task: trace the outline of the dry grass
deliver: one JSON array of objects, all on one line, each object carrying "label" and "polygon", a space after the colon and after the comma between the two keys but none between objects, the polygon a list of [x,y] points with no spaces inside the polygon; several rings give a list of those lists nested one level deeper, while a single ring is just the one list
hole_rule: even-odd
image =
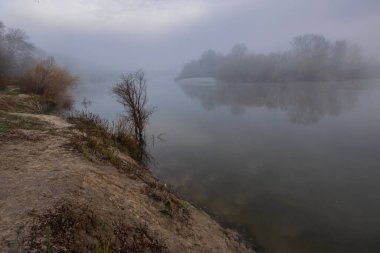
[{"label": "dry grass", "polygon": [[73,103],[73,99],[69,94],[69,90],[76,84],[77,78],[73,77],[68,71],[54,64],[54,59],[50,57],[39,63],[33,68],[19,77],[16,83],[16,85],[20,87],[22,93],[31,94],[36,94],[41,96],[49,106],[50,109],[70,109]]},{"label": "dry grass", "polygon": [[167,253],[169,252],[163,240],[150,230],[146,224],[126,224],[121,218],[115,218],[112,222],[103,220],[87,206],[82,206],[68,202],[65,202],[49,210],[44,214],[36,218],[32,227],[30,235],[25,238],[24,243],[28,252],[99,252],[106,253],[110,252],[149,253]]},{"label": "dry grass", "polygon": [[125,169],[127,167],[117,155],[118,152],[125,153],[127,154],[138,162],[138,157],[137,155],[139,151],[137,143],[131,135],[121,126],[123,126],[121,122],[114,123],[110,126],[109,122],[92,113],[86,112],[75,112],[67,118],[70,123],[73,123],[80,132],[85,133],[85,135],[75,137],[73,140],[73,146],[87,157],[91,159],[95,157],[99,159],[109,161],[116,167],[120,169]]},{"label": "dry grass", "polygon": [[0,92],[0,110],[11,112],[15,112],[38,113],[42,113],[48,111],[48,106],[45,102],[40,96],[34,95],[19,95],[17,89],[7,89]]},{"label": "dry grass", "polygon": [[1,91],[5,89],[6,89],[7,85],[7,83],[3,80],[0,78],[0,91]]},{"label": "dry grass", "polygon": [[149,174],[149,177],[146,174],[148,170],[144,167],[129,164],[119,157],[118,153],[127,152],[133,159],[138,158],[133,154],[138,151],[138,147],[132,136],[128,134],[128,130],[124,129],[122,122],[114,123],[110,126],[109,122],[92,113],[84,112],[78,112],[68,118],[69,122],[75,124],[76,128],[86,134],[72,137],[72,146],[87,158],[92,161],[100,160],[109,162],[114,166],[127,174],[139,178],[148,185],[144,193],[155,201],[159,206],[161,213],[171,218],[175,218],[182,222],[187,223],[190,217],[190,214],[187,208],[189,204],[177,197],[175,193]]},{"label": "dry grass", "polygon": [[144,193],[149,197],[155,201],[156,201],[159,206],[161,213],[171,218],[174,218],[185,224],[189,224],[190,220],[190,212],[188,208],[190,204],[176,196],[175,192],[174,192],[168,187],[157,180],[150,180],[150,182],[146,182],[147,186]]},{"label": "dry grass", "polygon": [[20,88],[19,88],[15,86],[6,86],[2,88],[0,88],[0,95],[18,95],[20,92]]},{"label": "dry grass", "polygon": [[47,125],[47,123],[46,122],[42,122],[37,119],[31,117],[19,116],[0,112],[0,134],[8,132],[14,129],[36,130],[46,129]]},{"label": "dry grass", "polygon": [[120,221],[114,224],[114,232],[118,239],[120,243],[120,252],[134,252],[138,253],[143,252],[165,253],[169,252],[163,240],[156,235],[156,234],[151,232],[146,224],[139,224],[136,226],[129,227],[124,225],[123,222]]}]

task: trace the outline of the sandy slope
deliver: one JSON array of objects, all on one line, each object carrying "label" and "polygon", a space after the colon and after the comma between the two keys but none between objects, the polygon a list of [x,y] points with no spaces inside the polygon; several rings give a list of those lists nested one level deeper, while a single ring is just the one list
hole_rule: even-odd
[{"label": "sandy slope", "polygon": [[[37,130],[24,130],[18,129],[5,133],[0,134],[0,252],[21,252],[26,245],[25,241],[30,233],[30,228],[37,217],[60,203],[69,202],[79,206],[85,206],[104,222],[111,225],[117,219],[121,219],[127,224],[146,224],[155,235],[162,239],[170,252],[254,252],[240,242],[238,236],[231,231],[223,229],[207,215],[191,206],[187,207],[190,214],[189,219],[185,222],[180,219],[166,215],[162,212],[163,204],[150,197],[146,194],[148,185],[137,177],[127,176],[112,166],[103,162],[91,162],[76,151],[72,149],[69,143],[74,131],[69,124],[59,117],[45,115],[17,114],[21,117],[34,117],[47,123],[45,129]],[[138,166],[132,162],[130,166]]]}]

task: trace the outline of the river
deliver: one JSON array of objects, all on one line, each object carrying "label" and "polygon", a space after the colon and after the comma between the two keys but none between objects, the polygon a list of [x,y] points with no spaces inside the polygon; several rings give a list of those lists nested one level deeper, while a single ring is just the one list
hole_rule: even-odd
[{"label": "river", "polygon": [[[151,118],[148,133],[157,136],[161,134],[161,140],[155,137],[150,150],[155,159],[152,169],[156,176],[175,187],[179,193],[191,202],[204,209],[223,223],[238,230],[258,244],[259,252],[278,253],[323,253],[351,252],[370,253],[380,252],[380,81],[368,81],[259,84],[219,83],[211,79],[191,79],[175,82],[173,76],[164,75],[148,78],[149,105],[158,107]],[[77,100],[81,101],[84,93],[92,102],[90,110],[112,120],[122,109],[110,95],[111,81],[100,84],[86,84],[77,95]]]}]

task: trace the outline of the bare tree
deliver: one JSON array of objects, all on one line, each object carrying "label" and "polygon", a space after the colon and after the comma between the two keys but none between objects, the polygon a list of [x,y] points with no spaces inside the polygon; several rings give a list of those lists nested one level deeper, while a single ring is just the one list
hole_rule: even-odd
[{"label": "bare tree", "polygon": [[25,32],[19,29],[6,28],[0,20],[0,78],[4,81],[8,82],[15,78],[29,69],[35,64],[35,48],[32,43],[28,42],[28,37]]},{"label": "bare tree", "polygon": [[117,97],[117,101],[123,105],[126,114],[124,115],[129,123],[131,124],[132,132],[133,135],[136,140],[140,150],[139,158],[140,162],[144,162],[146,154],[146,147],[145,132],[146,126],[148,122],[149,116],[155,111],[152,109],[147,109],[146,106],[147,102],[146,81],[145,74],[142,70],[138,70],[138,71],[131,73],[122,76],[120,82],[116,84],[112,91]]}]

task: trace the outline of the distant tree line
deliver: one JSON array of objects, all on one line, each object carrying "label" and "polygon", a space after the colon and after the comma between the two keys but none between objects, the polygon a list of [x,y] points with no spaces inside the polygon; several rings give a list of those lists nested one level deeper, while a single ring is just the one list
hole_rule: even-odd
[{"label": "distant tree line", "polygon": [[35,52],[35,48],[32,43],[28,42],[28,38],[26,34],[21,29],[6,28],[0,20],[0,80],[10,79],[15,78],[34,65],[36,61]]},{"label": "distant tree line", "polygon": [[36,48],[33,44],[28,41],[28,37],[25,32],[19,29],[7,28],[0,20],[0,89],[4,89],[9,86],[15,86],[20,88],[23,93],[40,95],[48,109],[67,109],[72,106],[73,101],[69,93],[70,88],[74,86],[76,82],[76,78],[72,76],[69,72],[56,64],[53,57],[43,58],[41,51]]},{"label": "distant tree line", "polygon": [[242,44],[238,44],[233,47],[229,54],[225,54],[219,53],[211,49],[204,52],[198,60],[194,60],[186,64],[179,75],[178,79],[201,77],[212,77],[224,81],[262,82],[305,81],[344,80],[367,79],[375,77],[380,69],[379,65],[374,60],[366,59],[362,54],[358,45],[352,44],[345,40],[329,41],[323,35],[309,34],[294,37],[292,42],[291,49],[287,51],[267,54],[248,53],[248,48]]}]

